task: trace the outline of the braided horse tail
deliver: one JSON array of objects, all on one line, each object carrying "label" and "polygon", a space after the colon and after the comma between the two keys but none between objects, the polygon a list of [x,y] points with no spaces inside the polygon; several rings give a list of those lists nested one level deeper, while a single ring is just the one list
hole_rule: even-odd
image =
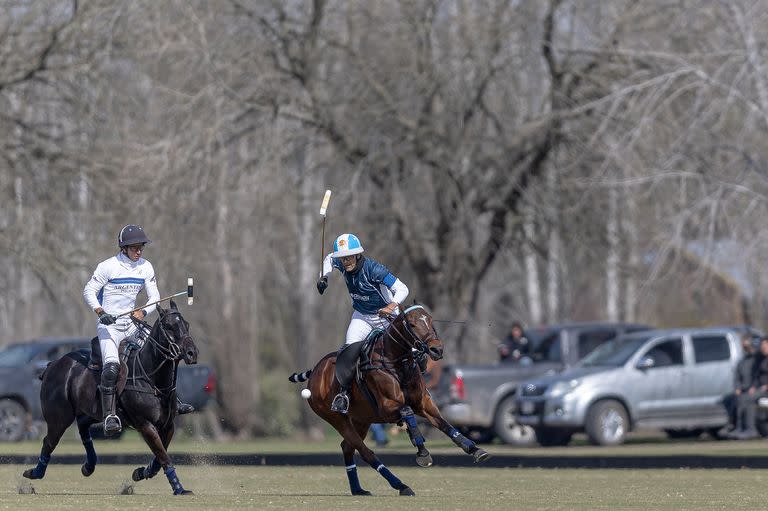
[{"label": "braided horse tail", "polygon": [[289,381],[296,383],[303,382],[307,381],[312,372],[312,370],[307,370],[307,371],[300,373],[294,373],[289,377]]}]

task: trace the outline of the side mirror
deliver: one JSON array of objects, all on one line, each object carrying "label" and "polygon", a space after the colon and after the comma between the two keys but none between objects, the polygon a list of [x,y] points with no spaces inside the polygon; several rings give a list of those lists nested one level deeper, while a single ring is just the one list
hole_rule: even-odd
[{"label": "side mirror", "polygon": [[645,356],[639,361],[637,365],[637,369],[642,370],[647,370],[654,367],[655,363],[654,359],[650,356]]}]

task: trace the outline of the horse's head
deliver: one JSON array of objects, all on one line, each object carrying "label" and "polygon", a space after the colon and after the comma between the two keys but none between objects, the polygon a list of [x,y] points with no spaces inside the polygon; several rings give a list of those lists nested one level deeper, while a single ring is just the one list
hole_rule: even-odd
[{"label": "horse's head", "polygon": [[160,318],[159,317],[160,328],[169,343],[168,349],[172,352],[178,352],[176,359],[182,359],[188,364],[197,364],[198,350],[189,332],[189,323],[184,319],[179,311],[175,302],[171,300],[169,309],[164,309],[158,303],[157,307]]},{"label": "horse's head", "polygon": [[443,356],[443,345],[436,332],[433,325],[433,319],[423,306],[416,304],[407,308],[401,313],[402,323],[407,333],[405,336],[411,344],[411,347],[417,351],[425,353],[434,360],[440,360]]}]

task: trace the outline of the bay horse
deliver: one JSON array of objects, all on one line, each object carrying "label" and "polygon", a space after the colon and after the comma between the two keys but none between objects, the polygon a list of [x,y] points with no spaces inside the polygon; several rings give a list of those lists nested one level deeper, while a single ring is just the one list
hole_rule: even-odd
[{"label": "bay horse", "polygon": [[414,414],[426,418],[429,423],[444,433],[467,454],[472,455],[476,463],[489,459],[489,454],[463,435],[443,418],[425,386],[424,381],[414,356],[426,355],[436,361],[442,358],[443,346],[432,324],[432,317],[423,306],[416,304],[400,312],[390,323],[381,335],[373,341],[368,363],[360,365],[361,377],[370,396],[355,382],[350,389],[350,405],[347,415],[331,411],[332,397],[341,389],[335,374],[337,352],[326,354],[314,368],[303,373],[295,373],[288,378],[293,382],[306,382],[311,394],[307,402],[314,412],[337,430],[342,437],[341,448],[352,495],[372,495],[361,487],[353,457],[355,451],[395,489],[403,496],[414,496],[414,492],[381,463],[374,452],[366,446],[363,440],[371,423],[405,423],[411,442],[417,449],[416,463],[424,468],[432,465],[432,458],[425,446],[425,441],[418,427]]},{"label": "bay horse", "polygon": [[[172,300],[168,310],[156,305],[160,316],[151,327],[143,321],[133,318],[138,328],[148,333],[141,347],[130,352],[126,361],[127,371],[124,390],[118,396],[117,412],[122,424],[130,425],[138,431],[155,456],[148,466],[136,468],[131,476],[134,481],[152,478],[163,469],[175,495],[190,494],[180,483],[167,451],[175,430],[174,419],[177,413],[176,384],[177,365],[182,360],[189,365],[197,363],[198,350],[189,332],[189,324],[183,317]],[[34,468],[24,471],[23,476],[30,479],[43,479],[52,453],[66,429],[76,420],[80,436],[86,452],[86,460],[81,469],[82,475],[88,477],[95,471],[97,458],[90,432],[90,425],[101,422],[102,412],[97,390],[100,379],[99,371],[89,368],[89,353],[85,350],[68,353],[50,364],[42,374],[41,397],[43,417],[47,424],[47,434],[44,439],[38,462]],[[123,380],[121,373],[119,387]]]}]

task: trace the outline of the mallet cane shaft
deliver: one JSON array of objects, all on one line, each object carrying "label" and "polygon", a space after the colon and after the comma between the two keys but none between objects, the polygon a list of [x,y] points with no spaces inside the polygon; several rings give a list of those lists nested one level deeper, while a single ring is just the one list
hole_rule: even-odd
[{"label": "mallet cane shaft", "polygon": [[322,276],[322,272],[324,256],[324,235],[326,219],[326,213],[332,193],[329,188],[325,193],[321,204],[320,213],[322,217],[321,244],[320,272],[321,277]]},{"label": "mallet cane shaft", "polygon": [[146,308],[153,305],[169,300],[176,297],[186,295],[188,299],[188,305],[191,305],[193,302],[193,278],[189,277],[188,280],[188,286],[186,291],[180,292],[174,294],[136,308],[128,311],[123,312],[119,314],[115,315],[115,318],[121,317]]}]

